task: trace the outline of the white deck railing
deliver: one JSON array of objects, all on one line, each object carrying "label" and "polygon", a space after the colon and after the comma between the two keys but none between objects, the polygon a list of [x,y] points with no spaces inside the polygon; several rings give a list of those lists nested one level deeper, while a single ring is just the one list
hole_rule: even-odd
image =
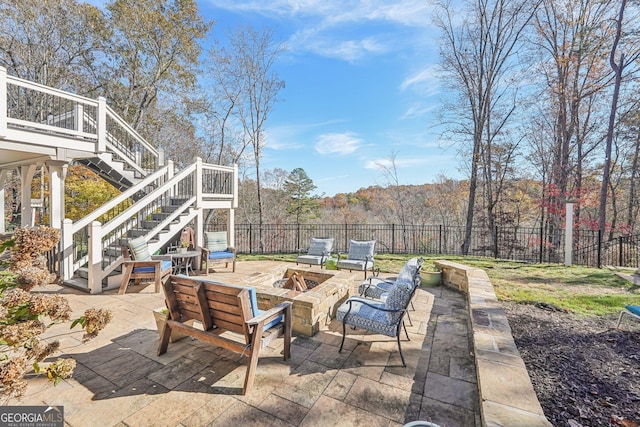
[{"label": "white deck railing", "polygon": [[[164,166],[163,154],[145,140],[107,105],[104,97],[95,100],[7,75],[6,69],[0,66],[0,137],[5,137],[9,131],[32,135],[36,133],[72,141],[74,146],[80,140],[89,150],[88,156],[111,153],[113,159],[125,163],[125,169],[132,170],[139,182],[90,214],[75,222],[65,219],[62,228],[60,273],[64,280],[69,280],[80,267],[87,266],[89,274],[89,290],[93,293],[101,292],[102,280],[120,264],[121,257],[118,251],[120,244],[134,232],[145,232],[153,253],[175,236],[162,232],[171,226],[183,226],[202,213],[203,201],[223,201],[232,208],[237,208],[238,166],[230,167],[203,164],[200,159],[178,173],[171,162]],[[171,203],[171,211],[151,227],[143,226]],[[218,207],[214,202],[208,207]]]}]

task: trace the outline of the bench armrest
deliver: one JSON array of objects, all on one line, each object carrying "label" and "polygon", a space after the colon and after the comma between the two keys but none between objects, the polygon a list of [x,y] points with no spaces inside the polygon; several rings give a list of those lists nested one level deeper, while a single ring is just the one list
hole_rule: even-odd
[{"label": "bench armrest", "polygon": [[263,323],[267,323],[270,321],[283,314],[287,315],[287,309],[293,304],[290,302],[283,302],[259,315],[252,318],[247,321],[247,325],[253,326],[257,325],[262,322]]}]

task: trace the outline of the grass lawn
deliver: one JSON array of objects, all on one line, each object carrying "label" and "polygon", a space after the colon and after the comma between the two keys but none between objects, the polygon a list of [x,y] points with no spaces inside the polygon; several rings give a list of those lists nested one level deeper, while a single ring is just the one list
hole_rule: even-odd
[{"label": "grass lawn", "polygon": [[[614,271],[605,268],[601,269],[576,266],[568,267],[556,264],[526,264],[487,258],[421,255],[425,261],[423,270],[433,270],[433,260],[443,259],[479,268],[486,271],[494,287],[497,297],[501,300],[523,303],[546,303],[574,313],[588,315],[606,315],[618,313],[627,305],[640,305],[640,289],[629,282],[617,276]],[[412,255],[404,254],[382,254],[376,256],[376,268],[380,269],[382,275],[397,273]],[[253,260],[268,259],[295,262],[296,254],[279,254],[277,255],[240,255],[238,259]]]}]

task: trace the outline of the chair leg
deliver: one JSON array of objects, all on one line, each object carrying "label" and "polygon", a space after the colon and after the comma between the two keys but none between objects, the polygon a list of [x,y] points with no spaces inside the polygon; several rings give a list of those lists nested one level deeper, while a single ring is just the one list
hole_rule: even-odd
[{"label": "chair leg", "polygon": [[162,273],[159,266],[157,266],[155,270],[155,272],[154,277],[155,293],[159,293],[162,277],[161,275]]},{"label": "chair leg", "polygon": [[343,329],[341,344],[340,343],[339,353],[342,351],[344,342],[345,341],[346,329],[346,325],[344,321],[342,323],[342,331]]},{"label": "chair leg", "polygon": [[406,367],[406,365],[402,350],[401,345],[400,337],[398,333],[397,340],[400,355],[402,362],[403,367]]},{"label": "chair leg", "polygon": [[118,293],[119,295],[123,295],[126,291],[133,269],[133,265],[128,265],[124,266],[123,279],[120,287]]},{"label": "chair leg", "polygon": [[619,328],[622,318],[623,314],[624,314],[628,311],[624,310],[622,311],[621,311],[617,322],[616,329],[620,329]]}]

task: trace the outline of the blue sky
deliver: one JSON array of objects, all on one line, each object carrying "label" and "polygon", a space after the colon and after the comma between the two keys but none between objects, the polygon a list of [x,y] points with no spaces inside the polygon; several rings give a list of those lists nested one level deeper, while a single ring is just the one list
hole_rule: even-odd
[{"label": "blue sky", "polygon": [[290,171],[298,167],[303,168],[317,187],[316,193],[331,196],[341,192],[354,192],[363,187],[388,184],[388,180],[376,165],[387,162],[395,152],[398,177],[400,184],[420,184],[433,182],[438,174],[460,179],[454,148],[442,149],[438,143],[439,131],[433,127],[440,94],[437,76],[437,33],[431,25],[431,10],[426,0],[365,0],[361,1],[329,0],[275,0],[271,1],[215,0],[198,0],[201,13],[207,18],[216,21],[211,36],[224,40],[225,32],[239,24],[248,24],[258,28],[269,27],[288,49],[280,58],[275,71],[287,84],[267,121],[267,139],[261,166],[265,169],[279,168]]}]

